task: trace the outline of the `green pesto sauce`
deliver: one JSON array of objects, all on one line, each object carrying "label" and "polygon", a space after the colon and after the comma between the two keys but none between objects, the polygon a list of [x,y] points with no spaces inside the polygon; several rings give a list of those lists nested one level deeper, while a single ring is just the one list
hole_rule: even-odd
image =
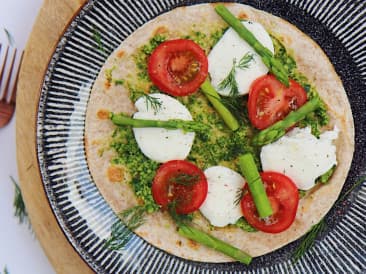
[{"label": "green pesto sauce", "polygon": [[[304,88],[307,94],[309,100],[316,97],[319,97],[318,93],[315,87],[311,85],[307,77],[297,70],[296,62],[293,57],[289,54],[284,46],[280,41],[280,40],[273,36],[271,36],[274,45],[275,51],[275,57],[280,59],[288,73],[290,78],[295,80]],[[316,110],[308,115],[304,120],[299,123],[299,126],[302,127],[311,126],[312,134],[319,138],[321,127],[327,125],[329,121],[329,117],[327,113],[327,109],[325,104],[323,100],[321,100],[321,106]]]},{"label": "green pesto sauce", "polygon": [[[228,129],[222,120],[201,92],[197,92],[192,95],[176,98],[188,108],[194,120],[208,124],[213,128],[206,134],[196,134],[193,145],[187,160],[194,163],[201,169],[216,165],[222,165],[238,171],[238,156],[250,151],[254,156],[257,165],[260,170],[259,148],[251,146],[251,137],[258,132],[249,123],[246,105],[247,97],[229,98],[223,98],[223,102],[237,118],[240,124],[240,128],[234,132]],[[115,164],[123,164],[128,170],[132,178],[130,183],[136,195],[150,212],[158,210],[159,206],[155,204],[151,191],[151,184],[159,164],[147,158],[140,150],[135,140],[132,129],[128,127],[121,127],[116,129],[112,137],[111,147],[117,152],[117,156],[111,162]],[[147,71],[147,58],[158,45],[168,38],[162,35],[156,35],[145,45],[140,48],[134,56],[135,63],[138,70],[137,77],[132,76],[129,80],[124,80],[122,84],[126,86],[130,92],[130,98],[134,102],[144,93],[160,92],[150,81]],[[298,81],[306,89],[309,99],[318,95],[315,88],[309,84],[307,78],[296,70],[296,63],[278,39],[272,37],[275,48],[275,55],[283,61],[290,77]],[[222,35],[225,29],[220,29],[209,34],[195,31],[182,38],[192,39],[200,45],[208,53]],[[302,122],[301,126],[311,125],[314,135],[319,134],[319,127],[329,122],[324,103],[322,108],[309,116]]]},{"label": "green pesto sauce", "polygon": [[145,206],[148,212],[153,212],[159,209],[158,205],[156,205],[153,199],[151,191],[151,184],[159,165],[158,163],[147,158],[140,150],[135,140],[133,132],[131,127],[117,127],[112,136],[111,146],[116,152],[118,156],[111,160],[113,164],[121,164],[128,168],[131,179],[130,183],[136,195]]}]

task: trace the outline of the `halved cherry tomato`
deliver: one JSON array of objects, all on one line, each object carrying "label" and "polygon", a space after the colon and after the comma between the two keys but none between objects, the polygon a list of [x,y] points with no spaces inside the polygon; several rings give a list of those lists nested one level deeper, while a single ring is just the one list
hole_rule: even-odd
[{"label": "halved cherry tomato", "polygon": [[272,75],[265,75],[255,80],[252,84],[249,92],[248,105],[249,118],[253,126],[259,129],[264,129],[285,117],[289,112],[297,109],[307,101],[307,94],[303,87],[295,81],[290,79],[290,84],[288,88],[284,85]]},{"label": "halved cherry tomato", "polygon": [[161,90],[169,94],[176,96],[184,96],[196,92],[208,75],[208,61],[205,53],[201,47],[191,40],[185,39],[177,39],[163,42],[153,51],[148,61],[148,74],[153,83]]},{"label": "halved cherry tomato", "polygon": [[165,208],[171,203],[175,203],[176,212],[180,214],[188,214],[198,209],[202,204],[207,196],[208,186],[206,178],[202,170],[190,162],[182,160],[172,160],[161,165],[154,178],[152,185],[152,192],[155,202]]},{"label": "halved cherry tomato", "polygon": [[262,172],[261,175],[262,180],[265,186],[266,192],[272,207],[273,213],[271,216],[265,219],[260,218],[258,214],[252,197],[248,190],[241,200],[241,206],[245,219],[254,227],[264,232],[273,233],[278,233],[287,229],[293,222],[295,218],[297,210],[299,199],[298,189],[291,179],[283,174],[269,171],[270,172]]}]

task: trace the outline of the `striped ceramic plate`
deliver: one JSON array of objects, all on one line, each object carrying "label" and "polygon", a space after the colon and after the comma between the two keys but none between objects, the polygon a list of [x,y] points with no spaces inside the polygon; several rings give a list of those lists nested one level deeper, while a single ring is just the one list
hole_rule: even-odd
[{"label": "striped ceramic plate", "polygon": [[[220,264],[191,262],[172,256],[148,244],[132,233],[127,245],[120,251],[111,251],[105,248],[104,243],[110,232],[110,227],[117,219],[96,188],[89,173],[83,145],[84,123],[86,107],[93,82],[107,57],[125,38],[140,26],[156,16],[177,6],[194,4],[200,1],[158,0],[154,1],[142,0],[137,1],[127,0],[93,0],[88,2],[74,19],[60,40],[46,73],[41,94],[37,124],[37,144],[40,167],[45,189],[53,210],[64,233],[76,250],[94,271],[102,273],[171,273],[175,272],[182,273],[237,273],[243,271],[254,273],[296,272],[301,273],[360,273],[366,271],[366,182],[353,191],[346,202],[333,208],[326,218],[328,227],[318,238],[313,246],[297,264],[291,264],[291,255],[299,242],[295,242],[278,251],[255,259],[249,267],[236,263]],[[347,191],[366,170],[366,39],[366,2],[362,0],[351,1],[347,0],[247,0],[246,3],[284,18],[297,26],[319,43],[331,60],[344,83],[354,113],[356,132],[356,150],[352,167],[343,192]],[[95,36],[100,34],[105,51],[98,50],[98,41]]]}]

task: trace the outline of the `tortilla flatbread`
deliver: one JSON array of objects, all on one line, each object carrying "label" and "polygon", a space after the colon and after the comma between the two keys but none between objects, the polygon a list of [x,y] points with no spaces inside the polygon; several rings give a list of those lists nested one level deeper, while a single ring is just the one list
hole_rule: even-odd
[{"label": "tortilla flatbread", "polygon": [[[327,213],[337,198],[345,181],[352,159],[354,147],[354,132],[353,119],[349,103],[343,86],[332,65],[325,54],[318,45],[298,29],[286,21],[270,14],[245,5],[232,3],[227,5],[230,11],[240,18],[247,19],[261,23],[269,32],[282,40],[287,49],[291,49],[299,70],[303,73],[316,88],[320,96],[327,105],[330,117],[330,127],[337,126],[340,130],[340,134],[336,142],[338,165],[328,184],[317,188],[300,201],[295,221],[290,228],[280,234],[271,234],[260,232],[246,232],[237,228],[216,228],[209,231],[212,235],[237,247],[255,257],[271,252],[297,239],[303,235]],[[164,31],[169,39],[180,38],[191,31],[193,25],[203,33],[209,34],[211,29],[222,29],[227,24],[214,12],[214,4],[201,4],[192,6],[178,8],[163,14],[142,26],[131,35],[112,53],[103,67],[92,89],[86,115],[85,136],[85,144],[89,168],[95,183],[105,199],[116,213],[120,212],[137,204],[137,200],[128,183],[111,182],[110,178],[112,173],[110,161],[115,155],[113,150],[107,148],[110,137],[115,127],[105,116],[106,110],[114,112],[135,113],[135,107],[129,98],[128,91],[124,86],[106,84],[105,74],[108,69],[114,69],[113,73],[115,77],[123,79],[131,76],[136,69],[136,65],[132,57],[138,48],[145,44],[158,32]],[[233,261],[229,257],[191,241],[178,235],[175,224],[166,213],[156,212],[148,216],[145,224],[138,228],[135,232],[149,243],[169,253],[191,260],[209,262],[224,262]],[[204,227],[208,227],[204,218],[194,221]],[[119,170],[116,180],[123,180],[123,176],[129,177]],[[99,152],[104,149],[104,154]]]}]

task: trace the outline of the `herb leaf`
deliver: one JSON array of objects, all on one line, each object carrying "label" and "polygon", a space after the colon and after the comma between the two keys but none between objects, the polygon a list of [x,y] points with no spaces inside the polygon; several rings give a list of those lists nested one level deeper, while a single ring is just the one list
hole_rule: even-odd
[{"label": "herb leaf", "polygon": [[229,73],[226,78],[223,79],[219,84],[218,88],[221,90],[228,88],[230,89],[229,96],[236,97],[239,93],[238,86],[237,82],[235,78],[236,70],[238,68],[243,70],[249,68],[252,61],[256,61],[254,60],[254,56],[251,52],[247,52],[240,60],[238,64],[236,64],[236,60],[234,57],[232,67]]},{"label": "herb leaf", "polygon": [[111,229],[111,233],[109,237],[105,242],[105,246],[112,250],[118,250],[126,246],[132,236],[133,235],[131,231],[125,227],[121,220],[117,220],[112,226]]},{"label": "herb leaf", "polygon": [[138,227],[142,225],[145,221],[144,216],[145,218],[146,211],[145,207],[140,205],[139,205],[128,209],[122,212],[118,215],[119,217],[122,221],[130,230],[134,230]]},{"label": "herb leaf", "polygon": [[239,92],[238,89],[237,83],[235,78],[236,68],[236,58],[235,60],[234,58],[232,67],[229,73],[226,78],[223,79],[219,84],[218,88],[221,90],[228,88],[230,89],[229,95],[232,96],[237,96]]},{"label": "herb leaf", "polygon": [[135,91],[134,89],[132,96],[134,98],[136,98],[145,97],[146,107],[147,111],[150,107],[155,111],[153,112],[158,112],[161,108],[162,107],[162,103],[159,99],[152,96],[143,92],[144,91]]},{"label": "herb leaf", "polygon": [[6,35],[9,45],[13,47],[15,43],[15,41],[11,33],[5,28],[4,27],[4,31]]},{"label": "herb leaf", "polygon": [[238,188],[237,191],[236,196],[234,201],[234,205],[236,206],[239,205],[239,204],[242,199],[244,195],[244,192],[242,188]]},{"label": "herb leaf", "polygon": [[240,60],[237,66],[237,68],[243,69],[247,69],[249,68],[252,61],[254,62],[255,61],[254,59],[254,55],[252,53],[248,52],[240,59]]},{"label": "herb leaf", "polygon": [[[324,218],[317,223],[318,224],[313,225],[307,234],[303,237],[301,242],[294,252],[292,258],[294,264],[312,247],[319,233],[323,231],[326,227],[326,223]],[[355,188],[359,186],[366,180],[366,176],[363,176],[355,182],[349,190],[345,192],[345,194],[338,198],[335,203],[334,206],[341,202],[343,202],[347,197]]]},{"label": "herb leaf", "polygon": [[187,224],[193,221],[193,214],[178,214],[176,211],[176,206],[179,201],[175,200],[168,204],[168,211],[170,215],[177,225],[178,227],[184,224],[186,225]]},{"label": "herb leaf", "polygon": [[169,182],[185,186],[192,186],[196,184],[199,181],[200,177],[198,174],[192,174],[180,173],[175,176],[170,178],[169,181]]},{"label": "herb leaf", "polygon": [[10,177],[14,185],[15,189],[14,199],[13,204],[15,210],[14,212],[14,216],[18,218],[19,223],[22,224],[25,222],[28,222],[28,214],[26,210],[25,204],[22,195],[21,190],[19,186],[15,180],[11,175]]},{"label": "herb leaf", "polygon": [[94,26],[93,31],[93,39],[96,43],[97,45],[97,49],[103,53],[106,53],[102,40],[101,34],[99,30]]},{"label": "herb leaf", "polygon": [[293,261],[293,263],[296,263],[313,245],[318,235],[321,231],[323,231],[326,226],[325,220],[323,218],[320,222],[312,226],[308,233],[305,235],[300,244],[296,249],[292,257]]}]

